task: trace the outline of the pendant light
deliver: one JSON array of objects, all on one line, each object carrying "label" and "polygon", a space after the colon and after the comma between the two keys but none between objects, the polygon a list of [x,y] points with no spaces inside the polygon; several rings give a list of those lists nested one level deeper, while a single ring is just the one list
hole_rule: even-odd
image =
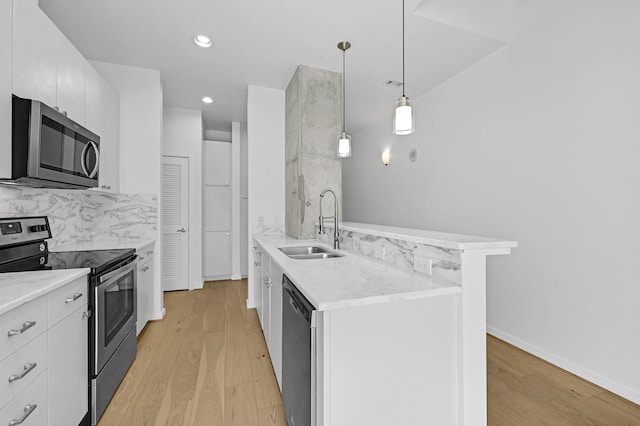
[{"label": "pendant light", "polygon": [[406,135],[414,133],[415,129],[414,124],[414,108],[413,101],[405,96],[405,1],[402,0],[402,84],[403,92],[401,97],[395,102],[393,120],[393,133],[399,135]]},{"label": "pendant light", "polygon": [[346,41],[338,43],[337,47],[343,52],[343,62],[342,85],[342,131],[338,138],[338,143],[337,156],[340,158],[344,158],[351,157],[351,135],[346,134],[345,127],[345,113],[346,109],[345,98],[345,51],[351,47],[350,42]]}]

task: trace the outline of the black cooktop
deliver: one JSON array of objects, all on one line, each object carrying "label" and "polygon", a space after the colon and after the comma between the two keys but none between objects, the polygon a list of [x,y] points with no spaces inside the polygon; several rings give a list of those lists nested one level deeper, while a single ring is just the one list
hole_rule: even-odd
[{"label": "black cooktop", "polygon": [[14,261],[0,266],[0,272],[13,272],[26,271],[70,269],[79,268],[91,268],[91,274],[100,274],[127,259],[135,255],[135,249],[112,249],[110,250],[72,251],[68,252],[54,252],[44,253]]}]

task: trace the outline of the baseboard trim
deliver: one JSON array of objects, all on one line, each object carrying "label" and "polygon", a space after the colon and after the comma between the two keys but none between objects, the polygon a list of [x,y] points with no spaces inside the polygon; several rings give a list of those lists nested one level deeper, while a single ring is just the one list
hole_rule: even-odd
[{"label": "baseboard trim", "polygon": [[566,359],[544,350],[523,340],[490,326],[487,326],[487,333],[540,358],[554,365],[597,385],[636,404],[640,404],[640,392],[591,371]]},{"label": "baseboard trim", "polygon": [[242,279],[242,276],[239,274],[234,274],[231,276],[231,280],[238,280]]},{"label": "baseboard trim", "polygon": [[162,308],[162,310],[158,313],[157,311],[156,313],[152,315],[151,320],[162,320],[165,318],[166,314],[166,308]]}]

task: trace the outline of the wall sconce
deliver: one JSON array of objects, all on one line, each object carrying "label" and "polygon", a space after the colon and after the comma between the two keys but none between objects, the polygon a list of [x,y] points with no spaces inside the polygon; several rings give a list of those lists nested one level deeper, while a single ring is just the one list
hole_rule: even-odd
[{"label": "wall sconce", "polygon": [[385,166],[386,166],[389,164],[390,158],[390,151],[391,150],[387,149],[382,153],[382,161]]}]

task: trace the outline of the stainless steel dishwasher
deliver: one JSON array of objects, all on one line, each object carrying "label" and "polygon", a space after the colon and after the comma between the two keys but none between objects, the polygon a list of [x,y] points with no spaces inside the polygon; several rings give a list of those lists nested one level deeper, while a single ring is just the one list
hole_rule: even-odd
[{"label": "stainless steel dishwasher", "polygon": [[315,426],[316,422],[315,402],[316,398],[315,385],[316,378],[315,363],[315,308],[285,275],[283,275],[283,326],[282,349],[282,396],[288,426]]}]

